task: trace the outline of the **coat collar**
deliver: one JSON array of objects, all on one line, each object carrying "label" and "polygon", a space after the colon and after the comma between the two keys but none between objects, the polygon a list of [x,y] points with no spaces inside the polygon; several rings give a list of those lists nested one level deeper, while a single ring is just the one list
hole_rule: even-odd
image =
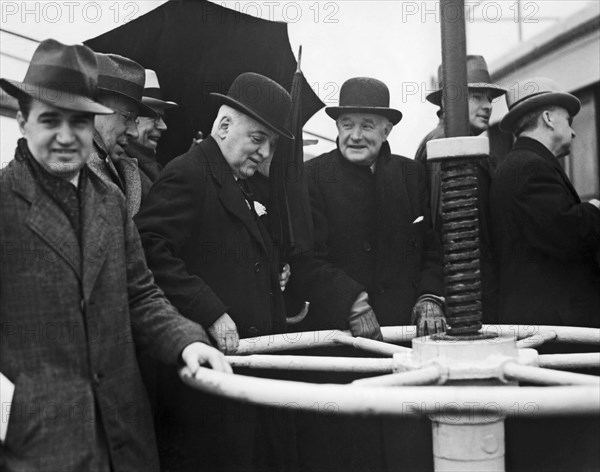
[{"label": "coat collar", "polygon": [[107,189],[105,184],[91,172],[87,172],[88,183],[85,187],[84,197],[81,246],[73,228],[63,211],[57,205],[38,185],[28,165],[21,158],[17,158],[8,165],[11,176],[9,185],[13,191],[30,204],[29,211],[25,219],[25,224],[59,256],[65,261],[83,283],[83,289],[86,296],[91,292],[98,274],[108,253],[105,249],[109,246],[107,227],[105,220]]},{"label": "coat collar", "polygon": [[265,240],[266,234],[259,229],[259,223],[255,218],[254,213],[249,209],[244,196],[236,180],[230,167],[213,137],[211,136],[201,143],[198,148],[204,155],[208,164],[208,170],[219,187],[219,198],[224,207],[244,224],[249,232],[257,241],[266,252],[268,241]]},{"label": "coat collar", "polygon": [[570,192],[578,203],[580,202],[579,196],[558,160],[552,152],[544,145],[540,141],[527,137],[519,137],[514,144],[513,151],[528,150],[537,154],[551,165],[559,175]]}]

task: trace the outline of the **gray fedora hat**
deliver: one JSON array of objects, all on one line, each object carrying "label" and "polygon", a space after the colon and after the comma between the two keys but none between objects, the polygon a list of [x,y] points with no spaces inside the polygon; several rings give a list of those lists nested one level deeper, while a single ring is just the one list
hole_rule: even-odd
[{"label": "gray fedora hat", "polygon": [[98,90],[97,86],[98,76],[98,70],[96,58],[93,51],[84,45],[65,45],[53,39],[48,39],[41,42],[34,53],[24,78],[22,82],[4,78],[0,79],[0,87],[12,96],[18,99],[28,97],[52,106],[69,110],[85,112],[95,114],[114,114],[113,110],[97,102]]},{"label": "gray fedora hat", "polygon": [[388,87],[383,82],[373,78],[363,77],[355,77],[347,80],[342,86],[340,91],[339,106],[333,107],[328,107],[324,110],[331,118],[336,119],[343,113],[368,113],[381,115],[387,117],[395,126],[402,118],[402,113],[398,110],[389,107],[390,101],[390,95]]},{"label": "gray fedora hat", "polygon": [[231,85],[226,95],[211,92],[210,96],[219,103],[230,106],[247,115],[284,137],[294,139],[293,133],[289,130],[292,106],[292,99],[288,92],[280,85],[271,79],[262,75],[250,72],[239,75]]},{"label": "gray fedora hat", "polygon": [[128,98],[138,105],[139,115],[154,117],[158,114],[152,108],[142,102],[143,93],[145,81],[145,72],[143,67],[136,62],[128,58],[114,54],[95,53],[98,63],[98,87],[100,91],[109,92]]},{"label": "gray fedora hat", "polygon": [[[468,55],[466,63],[467,71],[467,84],[468,88],[479,89],[488,89],[493,99],[506,93],[506,90],[500,87],[496,84],[492,83],[485,58],[479,55]],[[426,96],[426,99],[430,102],[441,107],[443,90],[442,79],[442,64],[438,68],[438,89]]]},{"label": "gray fedora hat", "polygon": [[164,110],[180,106],[178,104],[172,101],[166,101],[161,90],[157,75],[155,71],[150,69],[145,69],[145,83],[143,93],[142,102],[155,110]]},{"label": "gray fedora hat", "polygon": [[518,82],[516,87],[512,87],[506,96],[507,104],[509,111],[503,118],[500,123],[500,130],[512,133],[515,129],[518,120],[528,112],[542,107],[553,106],[559,106],[565,108],[571,116],[575,116],[581,109],[581,103],[578,98],[571,94],[562,91],[558,84],[551,79],[539,77],[537,78],[531,78]]}]

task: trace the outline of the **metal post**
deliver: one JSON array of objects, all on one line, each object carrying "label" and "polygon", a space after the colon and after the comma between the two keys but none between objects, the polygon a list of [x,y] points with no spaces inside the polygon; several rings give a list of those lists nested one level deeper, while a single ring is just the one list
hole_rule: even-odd
[{"label": "metal post", "polygon": [[[479,238],[477,159],[489,152],[489,144],[476,144],[474,148],[469,140],[470,128],[468,114],[468,92],[466,66],[466,38],[463,0],[440,0],[442,45],[443,104],[446,139],[431,141],[427,145],[428,160],[441,160],[441,190],[442,229],[444,252],[444,271],[447,294],[447,306],[448,334],[456,336],[476,334],[482,327],[482,307]],[[433,145],[436,141],[444,142],[434,153]]]}]

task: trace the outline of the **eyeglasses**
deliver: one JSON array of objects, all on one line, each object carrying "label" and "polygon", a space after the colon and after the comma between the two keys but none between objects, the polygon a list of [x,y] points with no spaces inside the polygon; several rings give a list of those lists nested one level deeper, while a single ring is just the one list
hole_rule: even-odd
[{"label": "eyeglasses", "polygon": [[134,125],[136,121],[137,117],[137,113],[135,112],[129,112],[118,110],[116,110],[119,115],[124,118],[124,123],[127,125]]}]

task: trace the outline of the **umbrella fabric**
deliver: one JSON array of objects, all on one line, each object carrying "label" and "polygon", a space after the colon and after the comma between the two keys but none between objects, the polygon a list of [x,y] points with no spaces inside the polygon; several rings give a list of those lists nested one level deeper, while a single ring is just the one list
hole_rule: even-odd
[{"label": "umbrella fabric", "polygon": [[[188,149],[196,132],[200,129],[207,137],[219,107],[208,98],[211,92],[226,94],[235,77],[244,72],[256,72],[271,78],[290,90],[296,63],[288,41],[287,24],[264,20],[227,9],[206,0],[168,1],[156,9],[128,23],[86,42],[88,46],[98,52],[119,54],[128,57],[157,72],[165,98],[181,104],[180,108],[169,111],[168,119],[169,131],[162,137],[158,150],[159,160],[164,163]],[[303,79],[302,96],[302,124],[306,121],[324,105]]]}]

